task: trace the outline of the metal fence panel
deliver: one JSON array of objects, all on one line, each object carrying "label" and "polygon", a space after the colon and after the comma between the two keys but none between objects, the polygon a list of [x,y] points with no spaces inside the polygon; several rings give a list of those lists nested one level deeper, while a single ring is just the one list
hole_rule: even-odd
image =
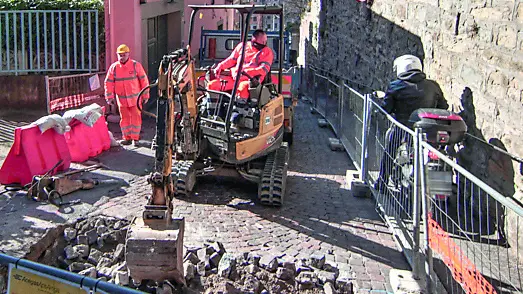
[{"label": "metal fence panel", "polygon": [[[99,70],[99,14],[97,10],[30,10],[26,11],[5,11],[0,14],[0,74],[15,74],[35,72],[41,73],[50,72],[91,72]],[[77,61],[78,57],[82,61],[79,65]]]},{"label": "metal fence panel", "polygon": [[325,117],[332,127],[335,133],[339,136],[340,124],[339,118],[340,118],[339,112],[340,104],[340,86],[335,82],[330,79],[329,78],[327,86],[327,92],[328,94],[326,98],[325,109]]},{"label": "metal fence panel", "polygon": [[362,143],[364,112],[364,102],[365,104],[364,96],[348,86],[344,83],[343,83],[340,113],[340,130],[339,135],[343,145],[351,158],[358,169],[361,169],[361,162],[359,161],[362,155]]},{"label": "metal fence panel", "polygon": [[315,107],[318,112],[319,113],[324,117],[325,117],[326,111],[326,106],[329,94],[329,87],[330,83],[328,78],[320,74],[316,73],[315,76],[315,89],[314,93],[316,102]]},{"label": "metal fence panel", "polygon": [[[522,293],[523,256],[519,249],[521,245],[520,226],[523,215],[523,206],[509,197],[503,196],[427,143],[422,141],[423,137],[419,130],[414,131],[399,123],[376,103],[359,93],[370,89],[339,77],[341,88],[317,70],[307,66],[304,71],[303,90],[311,99],[312,106],[327,119],[340,138],[347,152],[363,175],[364,181],[371,187],[379,211],[399,240],[415,274],[421,274],[420,260],[423,255],[428,265],[427,277],[434,271],[438,278],[429,279],[429,291],[440,293],[446,291],[450,293]],[[428,164],[429,151],[447,164],[437,166],[450,167],[451,173],[443,173]],[[449,187],[441,184],[442,180],[447,181],[451,179],[453,188],[445,192],[451,197],[446,201],[438,200],[443,198],[434,196]],[[420,245],[421,235],[426,241],[424,247]]]},{"label": "metal fence panel", "polygon": [[437,156],[452,168],[454,174],[453,183],[453,195],[446,201],[439,200],[436,196],[437,191],[433,189],[429,177],[430,173],[426,164],[424,164],[426,183],[423,191],[426,198],[427,208],[427,218],[428,244],[433,253],[432,265],[434,269],[449,293],[461,293],[462,289],[469,293],[522,293],[523,265],[519,242],[523,211],[522,207],[498,193],[464,169],[426,142],[422,142],[422,154],[430,153]]}]

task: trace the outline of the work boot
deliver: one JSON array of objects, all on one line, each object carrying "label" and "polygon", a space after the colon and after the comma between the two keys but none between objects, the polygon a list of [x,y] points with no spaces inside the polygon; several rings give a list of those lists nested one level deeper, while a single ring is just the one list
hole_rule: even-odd
[{"label": "work boot", "polygon": [[133,142],[130,140],[121,140],[118,142],[121,146],[122,145],[126,146],[131,144]]},{"label": "work boot", "polygon": [[140,143],[140,141],[138,140],[134,140],[133,143],[134,148],[135,147],[139,147]]}]

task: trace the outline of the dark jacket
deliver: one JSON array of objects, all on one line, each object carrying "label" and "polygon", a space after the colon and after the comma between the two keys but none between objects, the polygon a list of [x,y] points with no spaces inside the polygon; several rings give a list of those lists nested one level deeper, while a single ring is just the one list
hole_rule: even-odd
[{"label": "dark jacket", "polygon": [[415,110],[421,108],[432,108],[447,109],[448,105],[438,84],[434,81],[426,79],[426,75],[422,72],[418,71],[410,71],[400,75],[397,80],[392,81],[387,89],[382,107],[390,114],[394,114],[396,119],[401,123],[407,126],[411,126],[408,122],[411,113]]}]

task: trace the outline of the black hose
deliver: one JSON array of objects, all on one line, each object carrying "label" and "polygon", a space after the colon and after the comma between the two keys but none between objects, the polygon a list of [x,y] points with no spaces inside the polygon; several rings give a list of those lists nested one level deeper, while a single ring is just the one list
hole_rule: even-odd
[{"label": "black hose", "polygon": [[143,108],[141,104],[141,96],[144,94],[146,90],[150,89],[150,88],[158,86],[158,80],[156,80],[156,82],[145,87],[139,92],[137,100],[137,107],[139,110],[139,111],[144,113],[154,118],[156,118],[156,115],[150,112],[143,110]]}]

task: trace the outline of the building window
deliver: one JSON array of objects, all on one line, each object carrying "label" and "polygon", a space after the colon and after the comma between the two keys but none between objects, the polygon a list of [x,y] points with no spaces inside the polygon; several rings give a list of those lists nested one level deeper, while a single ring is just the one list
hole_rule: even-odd
[{"label": "building window", "polygon": [[257,21],[257,17],[252,17],[252,21],[255,22]]},{"label": "building window", "polygon": [[252,30],[256,30],[257,29],[257,25],[252,25],[251,28]]}]

